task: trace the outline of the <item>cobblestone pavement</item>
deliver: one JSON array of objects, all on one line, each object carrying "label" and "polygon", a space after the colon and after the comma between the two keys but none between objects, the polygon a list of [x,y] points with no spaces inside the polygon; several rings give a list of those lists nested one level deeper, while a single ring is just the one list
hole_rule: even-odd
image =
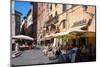
[{"label": "cobblestone pavement", "polygon": [[[47,64],[47,63],[53,63],[53,62],[56,62],[56,60],[49,60],[49,58],[46,56],[43,55],[42,50],[43,50],[43,47],[42,46],[39,46],[39,48],[36,48],[31,50],[27,50],[23,52],[23,54],[21,56],[11,59],[11,64],[13,64],[13,65],[29,65],[29,64]],[[40,48],[40,49],[39,49]]]}]

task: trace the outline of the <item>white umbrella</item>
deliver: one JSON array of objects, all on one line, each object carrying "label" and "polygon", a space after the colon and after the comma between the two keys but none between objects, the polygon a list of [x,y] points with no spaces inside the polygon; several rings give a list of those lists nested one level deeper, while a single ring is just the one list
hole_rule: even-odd
[{"label": "white umbrella", "polygon": [[33,40],[33,38],[28,36],[22,35],[16,35],[11,37],[14,39],[22,39],[29,40]]}]

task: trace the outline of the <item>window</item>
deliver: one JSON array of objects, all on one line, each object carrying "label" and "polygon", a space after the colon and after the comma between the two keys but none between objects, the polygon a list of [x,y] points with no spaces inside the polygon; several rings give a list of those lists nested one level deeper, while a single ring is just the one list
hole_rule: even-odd
[{"label": "window", "polygon": [[52,19],[53,18],[52,13],[49,17],[49,19]]},{"label": "window", "polygon": [[56,10],[55,14],[55,18],[54,16],[53,22],[54,24],[58,22],[58,14]]},{"label": "window", "polygon": [[87,12],[87,8],[88,8],[85,4],[84,6],[82,6],[85,12],[86,10]]},{"label": "window", "polygon": [[63,11],[67,10],[66,9],[66,4],[63,4]]},{"label": "window", "polygon": [[51,28],[54,29],[57,27],[53,24],[51,24]]},{"label": "window", "polygon": [[61,21],[63,22],[63,28],[65,28],[65,24],[66,26],[65,21],[66,20]]},{"label": "window", "polygon": [[55,8],[57,5],[57,3],[55,3]]},{"label": "window", "polygon": [[72,5],[66,5],[66,10],[68,10],[72,8]]},{"label": "window", "polygon": [[52,10],[52,4],[50,4],[50,10]]},{"label": "window", "polygon": [[72,8],[78,6],[76,5],[72,5]]},{"label": "window", "polygon": [[46,26],[46,32],[50,31],[49,30],[48,26],[47,28]]},{"label": "window", "polygon": [[55,18],[58,18],[58,14],[56,10],[55,14]]}]

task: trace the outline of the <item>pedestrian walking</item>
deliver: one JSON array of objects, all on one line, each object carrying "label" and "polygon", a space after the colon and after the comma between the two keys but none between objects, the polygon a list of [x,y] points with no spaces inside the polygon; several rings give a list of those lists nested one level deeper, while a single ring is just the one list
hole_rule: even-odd
[{"label": "pedestrian walking", "polygon": [[71,62],[74,63],[76,59],[76,55],[78,47],[74,44],[72,45],[71,54]]},{"label": "pedestrian walking", "polygon": [[15,51],[19,51],[19,46],[17,42],[16,44]]},{"label": "pedestrian walking", "polygon": [[77,53],[76,52],[76,57],[74,58],[76,58],[75,62],[81,62],[81,48],[82,47],[78,46]]},{"label": "pedestrian walking", "polygon": [[43,49],[43,54],[47,56],[48,54],[48,46],[46,44]]},{"label": "pedestrian walking", "polygon": [[61,50],[59,48],[57,51],[56,49],[56,54],[54,55],[58,58],[61,53]]}]

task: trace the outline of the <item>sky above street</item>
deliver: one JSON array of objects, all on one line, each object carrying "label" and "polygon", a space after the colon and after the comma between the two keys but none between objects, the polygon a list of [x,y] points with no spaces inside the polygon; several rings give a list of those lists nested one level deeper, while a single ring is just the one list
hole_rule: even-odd
[{"label": "sky above street", "polygon": [[31,6],[30,2],[24,1],[15,1],[15,10],[18,11],[22,13],[21,19],[25,16],[26,16],[28,12],[31,8]]}]

